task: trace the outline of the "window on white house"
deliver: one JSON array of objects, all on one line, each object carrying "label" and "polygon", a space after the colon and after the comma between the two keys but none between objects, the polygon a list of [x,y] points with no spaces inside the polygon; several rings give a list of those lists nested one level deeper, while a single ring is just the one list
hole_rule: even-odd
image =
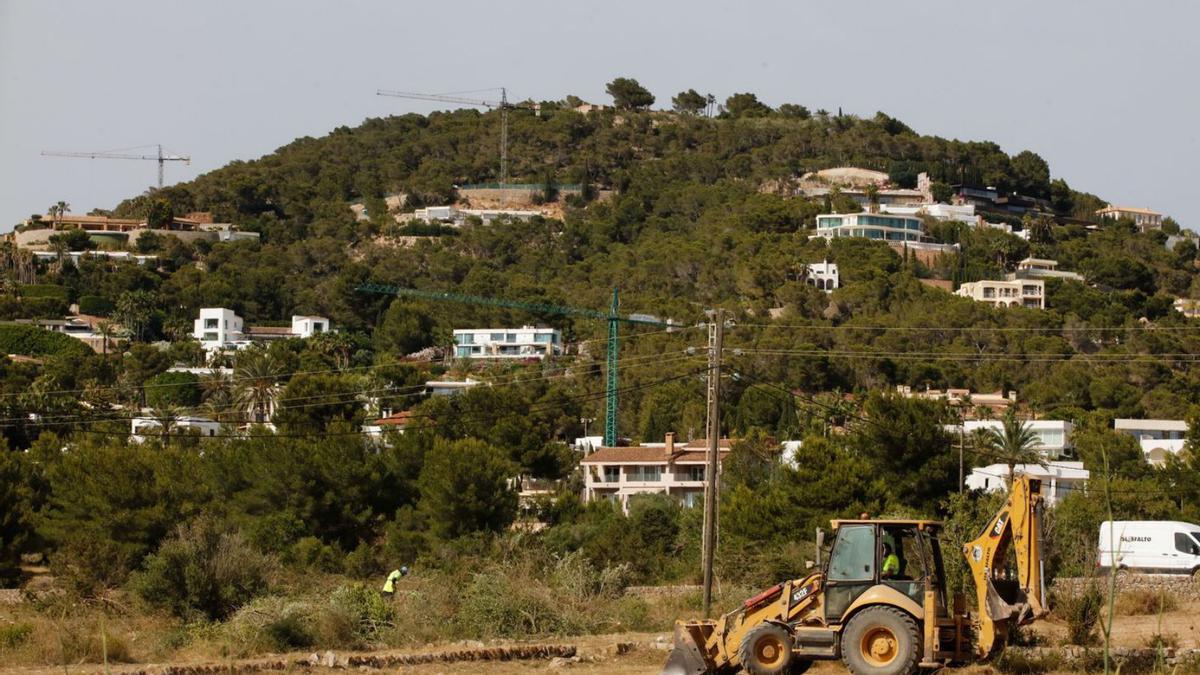
[{"label": "window on white house", "polygon": [[215,329],[219,327],[219,319],[206,319],[204,325],[204,329]]},{"label": "window on white house", "polygon": [[614,483],[619,482],[620,476],[620,466],[605,466],[603,469],[603,482],[610,483]]},{"label": "window on white house", "polygon": [[661,480],[662,471],[662,467],[657,465],[635,465],[626,467],[626,477],[628,482],[656,482]]}]

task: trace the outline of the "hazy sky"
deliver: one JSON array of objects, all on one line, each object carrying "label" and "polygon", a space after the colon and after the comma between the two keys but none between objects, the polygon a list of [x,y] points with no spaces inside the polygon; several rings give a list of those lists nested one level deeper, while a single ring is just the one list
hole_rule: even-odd
[{"label": "hazy sky", "polygon": [[1119,204],[1152,207],[1200,230],[1200,207],[1195,188],[1199,117],[1200,3],[1110,0],[972,2],[968,0],[715,2],[701,0],[574,2],[567,0],[334,2],[206,0],[187,3],[161,0],[115,1],[0,0],[0,231],[62,198],[79,214],[139,193],[155,182],[155,162],[45,158],[41,150],[93,151],[156,143],[193,157],[191,165],[167,164],[167,183],[185,180],[234,160],[256,158],[302,135],[322,135],[337,125],[355,125],[367,117],[434,109],[436,105],[374,96],[378,87],[437,93],[505,85],[516,98],[558,99],[570,94],[605,103],[604,84],[618,74],[638,78],[667,107],[673,93],[691,87],[723,97],[749,90],[771,105],[789,102],[865,115],[884,110],[920,132],[967,140],[994,140],[1010,153],[1030,148],[1049,162],[1053,175]]}]

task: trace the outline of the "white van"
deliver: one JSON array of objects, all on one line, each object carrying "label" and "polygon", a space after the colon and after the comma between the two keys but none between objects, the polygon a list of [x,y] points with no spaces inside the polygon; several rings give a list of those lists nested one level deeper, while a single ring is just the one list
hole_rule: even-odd
[{"label": "white van", "polygon": [[1097,565],[1103,571],[1115,565],[1116,569],[1152,574],[1196,574],[1200,569],[1200,525],[1176,521],[1105,521],[1099,528],[1099,553]]}]

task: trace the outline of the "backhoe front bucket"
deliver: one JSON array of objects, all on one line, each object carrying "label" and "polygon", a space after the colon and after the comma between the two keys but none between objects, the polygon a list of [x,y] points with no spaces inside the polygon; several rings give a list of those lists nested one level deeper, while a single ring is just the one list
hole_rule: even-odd
[{"label": "backhoe front bucket", "polygon": [[663,668],[662,675],[702,675],[716,672],[716,668],[705,655],[704,645],[715,626],[710,622],[685,622],[681,621],[676,623],[674,634],[674,645]]}]

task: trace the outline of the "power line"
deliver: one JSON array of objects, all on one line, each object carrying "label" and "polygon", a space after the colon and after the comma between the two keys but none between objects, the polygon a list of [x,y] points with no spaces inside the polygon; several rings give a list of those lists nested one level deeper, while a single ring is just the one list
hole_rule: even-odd
[{"label": "power line", "polygon": [[1189,363],[1200,363],[1200,353],[1153,353],[1067,354],[1055,355],[1045,354],[1021,355],[994,353],[967,354],[961,353],[885,351],[766,349],[740,347],[726,347],[726,351],[732,351],[734,356],[749,355],[778,356],[806,356],[836,358],[867,359],[974,361],[1003,361],[1029,363],[1080,362],[1109,363],[1144,363],[1170,361]]},{"label": "power line", "polygon": [[[347,374],[359,371],[368,371],[396,367],[413,367],[427,364],[427,362],[415,361],[398,361],[362,366],[349,366],[342,368],[335,368],[301,371],[286,371],[263,377],[239,377],[221,378],[224,383],[233,383],[270,378],[277,379],[285,379],[300,375],[333,374]],[[144,384],[131,387],[123,387],[115,385],[87,388],[51,390],[36,393],[40,396],[75,394],[104,391],[122,391],[130,389],[149,389],[179,387],[179,383],[160,383],[156,384]],[[622,340],[635,337],[649,336],[697,328],[692,326],[688,326],[623,335],[618,338]],[[26,396],[30,392],[0,392],[0,399],[14,397]],[[607,341],[607,337],[577,342],[571,344],[581,344],[592,342]],[[213,376],[220,376],[217,367],[208,368]],[[206,367],[196,367],[201,371]],[[629,357],[636,361],[638,357]]]},{"label": "power line", "polygon": [[[373,433],[361,430],[336,432],[285,432],[262,434],[215,434],[195,437],[199,439],[226,438],[237,439],[268,438],[314,438],[360,436],[373,435]],[[539,406],[534,406],[510,413],[484,412],[476,414],[466,414],[459,412],[453,412],[446,417],[456,419],[501,419],[527,416],[531,413],[560,408],[562,404],[561,400]],[[706,371],[702,369],[621,389],[622,393],[644,390],[698,375]],[[607,390],[573,397],[565,397],[569,401],[601,400],[607,396]],[[79,429],[78,432],[98,435],[128,437],[130,433]],[[440,426],[435,420],[423,425],[404,425],[403,431],[430,429]],[[434,418],[432,414],[418,414],[414,417]],[[153,436],[157,434],[147,433],[146,436]]]},{"label": "power line", "polygon": [[[25,418],[0,419],[0,427],[29,427],[68,426],[80,423],[108,421],[128,421],[147,418],[153,419],[153,415],[138,414],[86,415],[73,414],[69,415],[45,415],[36,420]],[[359,396],[372,391],[379,391],[387,395],[398,391],[380,387],[379,389],[278,399],[282,401],[306,400],[327,398],[331,399],[296,405],[275,405],[272,409],[276,411],[297,409],[356,402]],[[517,378],[507,381],[480,382],[479,384],[494,387],[502,387],[576,376],[580,374],[563,371],[563,372],[528,378]],[[687,353],[664,359],[662,355],[648,355],[630,360],[640,365],[658,365],[696,359],[700,356]],[[202,406],[178,409],[179,415],[202,414],[219,414],[229,411],[242,412],[245,407],[235,403],[215,410]],[[406,389],[426,389],[426,384],[412,386]],[[237,419],[229,423],[238,423]],[[653,364],[645,363],[652,360]]]},{"label": "power line", "polygon": [[1178,326],[1136,325],[1117,327],[1081,327],[1077,326],[1047,327],[1011,327],[989,326],[956,327],[948,326],[909,326],[859,325],[846,324],[836,325],[783,324],[769,323],[751,323],[739,322],[733,329],[750,328],[828,331],[877,331],[930,332],[934,333],[949,332],[969,333],[978,332],[1027,332],[1060,333],[1115,332],[1136,331],[1144,332],[1167,331],[1200,331],[1200,325]]}]

